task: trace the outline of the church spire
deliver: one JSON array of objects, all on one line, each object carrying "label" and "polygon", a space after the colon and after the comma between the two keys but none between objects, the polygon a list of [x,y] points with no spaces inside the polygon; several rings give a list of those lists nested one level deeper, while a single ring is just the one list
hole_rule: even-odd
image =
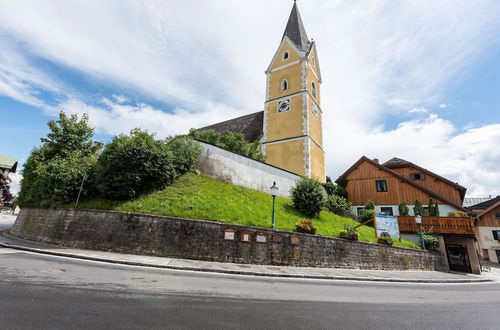
[{"label": "church spire", "polygon": [[302,51],[308,51],[309,46],[310,42],[308,38],[295,0],[294,3],[286,28],[283,37],[288,36],[293,43]]}]

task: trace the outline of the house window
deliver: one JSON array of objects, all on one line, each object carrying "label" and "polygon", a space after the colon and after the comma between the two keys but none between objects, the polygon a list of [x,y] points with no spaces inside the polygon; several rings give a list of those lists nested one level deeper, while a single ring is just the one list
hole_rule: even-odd
[{"label": "house window", "polygon": [[286,79],[282,81],[281,86],[281,90],[284,91],[288,90],[288,82]]},{"label": "house window", "polygon": [[364,208],[365,207],[357,207],[356,211],[357,213],[358,218],[360,217],[362,212],[363,212]]},{"label": "house window", "polygon": [[394,215],[393,211],[393,207],[381,207],[380,210],[381,212],[379,213],[387,215],[392,216]]},{"label": "house window", "polygon": [[493,230],[492,232],[494,240],[500,240],[500,230]]},{"label": "house window", "polygon": [[412,181],[420,181],[424,180],[424,174],[420,172],[414,172],[416,173],[411,173],[410,176]]},{"label": "house window", "polygon": [[376,191],[379,192],[387,192],[387,184],[386,180],[377,180],[376,183]]},{"label": "house window", "polygon": [[287,60],[289,57],[289,53],[288,52],[284,52],[283,55],[283,60]]},{"label": "house window", "polygon": [[495,219],[500,219],[500,212],[495,212],[494,217],[495,215]]},{"label": "house window", "polygon": [[316,97],[316,87],[314,82],[312,82],[312,94],[315,99]]}]

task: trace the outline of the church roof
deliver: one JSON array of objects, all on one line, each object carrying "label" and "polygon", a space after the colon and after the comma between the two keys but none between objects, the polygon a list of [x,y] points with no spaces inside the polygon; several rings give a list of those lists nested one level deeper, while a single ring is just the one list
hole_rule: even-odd
[{"label": "church roof", "polygon": [[222,134],[227,131],[237,133],[243,134],[248,142],[253,142],[258,140],[262,137],[263,131],[263,125],[264,111],[260,111],[258,112],[236,118],[201,128],[198,130],[207,130],[212,129]]},{"label": "church roof", "polygon": [[300,51],[309,52],[311,42],[309,40],[306,33],[296,2],[295,1],[287,24],[287,25],[283,35],[283,39],[286,36],[297,46]]}]

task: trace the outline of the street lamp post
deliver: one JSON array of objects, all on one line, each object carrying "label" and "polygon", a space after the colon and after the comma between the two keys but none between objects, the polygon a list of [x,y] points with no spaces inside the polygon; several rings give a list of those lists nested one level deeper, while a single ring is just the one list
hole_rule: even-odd
[{"label": "street lamp post", "polygon": [[273,198],[272,215],[272,228],[275,229],[276,229],[275,222],[275,199],[279,189],[276,185],[276,182],[274,182],[272,187],[270,187],[272,196]]},{"label": "street lamp post", "polygon": [[425,249],[425,244],[423,236],[422,225],[422,217],[420,215],[416,215],[415,217],[417,225],[418,225],[419,229],[420,240],[422,249],[426,250]]}]

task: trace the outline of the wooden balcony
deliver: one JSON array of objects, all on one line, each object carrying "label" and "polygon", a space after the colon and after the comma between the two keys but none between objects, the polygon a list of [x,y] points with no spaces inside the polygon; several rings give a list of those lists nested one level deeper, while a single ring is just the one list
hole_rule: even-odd
[{"label": "wooden balcony", "polygon": [[[471,218],[451,217],[422,217],[422,225],[426,231],[430,231],[434,233],[442,234],[475,235],[474,227]],[[398,223],[400,232],[417,232],[418,227],[414,216],[398,216]]]}]

